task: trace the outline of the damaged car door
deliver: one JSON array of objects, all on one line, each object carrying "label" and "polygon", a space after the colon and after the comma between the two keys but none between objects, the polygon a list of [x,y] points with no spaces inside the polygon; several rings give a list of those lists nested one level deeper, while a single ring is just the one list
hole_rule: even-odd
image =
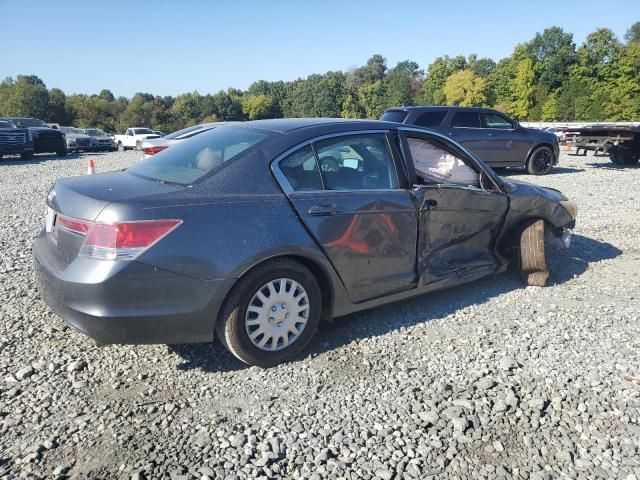
[{"label": "damaged car door", "polygon": [[417,281],[416,265],[417,215],[414,199],[406,184],[400,184],[395,157],[385,131],[333,135],[302,146],[275,163],[275,173],[298,215],[332,264],[342,280],[352,301],[359,302],[416,287]]},{"label": "damaged car door", "polygon": [[509,208],[509,198],[499,188],[480,164],[443,137],[412,131],[403,131],[402,149],[409,158],[416,174],[413,191],[418,209],[419,226],[417,255],[419,280],[420,286],[436,283],[449,283],[453,284],[478,278],[494,271],[501,265],[495,254],[495,243]]}]

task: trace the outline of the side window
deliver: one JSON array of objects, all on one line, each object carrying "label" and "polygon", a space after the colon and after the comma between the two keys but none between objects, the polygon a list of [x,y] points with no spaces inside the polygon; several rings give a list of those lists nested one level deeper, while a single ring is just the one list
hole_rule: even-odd
[{"label": "side window", "polygon": [[126,132],[126,135],[131,136],[134,134],[132,132],[131,129],[128,129]]},{"label": "side window", "polygon": [[483,113],[485,128],[496,129],[513,129],[513,124],[503,116],[493,113]]},{"label": "side window", "polygon": [[463,112],[463,111],[455,113],[452,122],[452,127],[477,128],[481,128],[480,115],[476,112]]},{"label": "side window", "polygon": [[398,178],[386,138],[384,134],[355,134],[357,135],[342,136],[320,141],[315,144],[325,188],[329,190],[389,189],[398,189]]},{"label": "side window", "polygon": [[416,118],[415,125],[425,127],[432,127],[439,126],[442,122],[447,113],[447,110],[439,110],[435,111],[426,112],[421,114]]},{"label": "side window", "polygon": [[314,153],[310,145],[307,145],[288,156],[279,162],[279,168],[287,179],[294,191],[300,191],[323,190],[322,181]]},{"label": "side window", "polygon": [[422,139],[409,137],[407,140],[417,176],[425,183],[451,183],[469,186],[479,187],[479,177],[478,173],[461,159],[451,153],[438,143]]}]

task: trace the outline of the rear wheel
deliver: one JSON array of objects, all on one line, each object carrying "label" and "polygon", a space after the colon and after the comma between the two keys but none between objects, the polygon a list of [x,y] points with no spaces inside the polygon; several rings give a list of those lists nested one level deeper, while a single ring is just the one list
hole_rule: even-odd
[{"label": "rear wheel", "polygon": [[68,152],[66,148],[65,149],[61,149],[56,151],[56,156],[61,157],[62,157],[66,156]]},{"label": "rear wheel", "polygon": [[259,266],[240,280],[229,295],[223,306],[216,326],[217,336],[231,353],[245,363],[262,367],[269,367],[291,360],[307,347],[316,331],[320,320],[322,306],[320,289],[314,276],[306,267],[295,261],[287,259],[276,259]]},{"label": "rear wheel", "polygon": [[544,175],[550,172],[555,162],[555,155],[552,149],[546,146],[540,146],[533,151],[527,164],[528,172],[533,175]]},{"label": "rear wheel", "polygon": [[518,254],[519,268],[521,279],[526,285],[537,286],[545,286],[549,275],[546,264],[545,247],[545,226],[543,220],[535,220],[526,224],[522,229],[520,234]]},{"label": "rear wheel", "polygon": [[34,154],[33,151],[28,151],[21,153],[21,159],[24,160],[28,160],[33,159]]},{"label": "rear wheel", "polygon": [[623,145],[615,145],[609,149],[609,156],[612,163],[620,165],[629,165],[637,163],[640,159],[640,145],[635,153],[633,149]]}]

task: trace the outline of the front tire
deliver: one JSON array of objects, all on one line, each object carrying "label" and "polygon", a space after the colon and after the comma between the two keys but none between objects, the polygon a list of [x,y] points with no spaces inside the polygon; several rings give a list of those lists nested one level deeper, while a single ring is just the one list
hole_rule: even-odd
[{"label": "front tire", "polygon": [[66,148],[65,149],[57,150],[56,152],[56,156],[59,157],[65,157],[67,155],[68,151]]},{"label": "front tire", "polygon": [[29,160],[33,159],[34,155],[34,152],[32,151],[27,151],[22,153],[21,154],[21,159],[24,160]]},{"label": "front tire", "polygon": [[549,274],[546,264],[545,245],[545,226],[543,220],[535,220],[528,223],[521,229],[518,252],[519,268],[521,279],[525,285],[536,286],[545,286],[548,278]]},{"label": "front tire", "polygon": [[527,163],[527,167],[529,174],[536,175],[545,175],[550,172],[554,165],[556,160],[554,152],[550,147],[544,146],[540,146],[533,151]]},{"label": "front tire", "polygon": [[304,265],[289,259],[275,259],[258,266],[239,281],[227,298],[220,313],[216,327],[217,336],[229,351],[240,360],[247,364],[267,368],[291,360],[306,348],[316,332],[320,321],[322,305],[320,288],[314,276]]}]

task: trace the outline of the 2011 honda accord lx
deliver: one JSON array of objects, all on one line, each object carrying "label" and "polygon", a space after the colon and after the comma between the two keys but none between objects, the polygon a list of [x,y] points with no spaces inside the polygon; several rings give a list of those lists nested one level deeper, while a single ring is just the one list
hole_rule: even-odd
[{"label": "2011 honda accord lx", "polygon": [[335,317],[427,292],[464,283],[504,269],[514,256],[526,282],[543,286],[547,277],[543,245],[567,247],[578,209],[558,191],[502,179],[465,149],[438,133],[388,122],[321,119],[283,119],[225,125],[180,143],[124,171],[58,180],[47,197],[46,225],[33,244],[34,264],[43,298],[63,318],[101,343],[164,343],[209,342],[216,335],[237,358],[251,365],[270,366],[291,359],[309,344],[321,319]]}]

